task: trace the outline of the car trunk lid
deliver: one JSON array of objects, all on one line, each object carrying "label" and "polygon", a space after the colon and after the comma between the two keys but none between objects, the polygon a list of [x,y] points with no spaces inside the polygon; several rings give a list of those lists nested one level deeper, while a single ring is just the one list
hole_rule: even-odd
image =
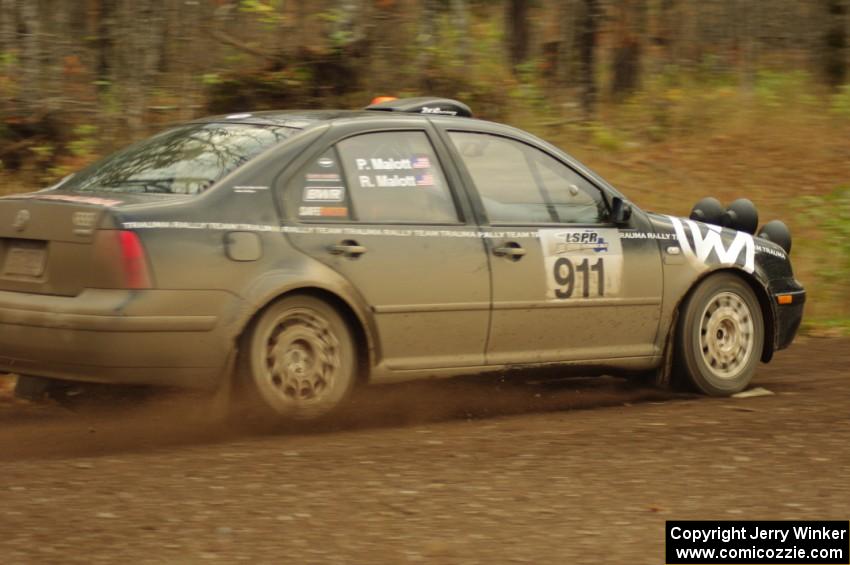
[{"label": "car trunk lid", "polygon": [[109,208],[133,201],[128,199],[45,192],[0,198],[0,290],[41,294],[71,296],[79,294],[84,288],[101,286],[103,254],[95,243],[104,238],[97,236],[101,225],[111,225]]}]

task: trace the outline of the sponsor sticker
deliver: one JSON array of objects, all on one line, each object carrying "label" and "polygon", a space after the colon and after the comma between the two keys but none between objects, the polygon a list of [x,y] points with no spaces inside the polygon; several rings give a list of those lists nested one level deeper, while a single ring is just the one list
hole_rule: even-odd
[{"label": "sponsor sticker", "polygon": [[307,173],[304,179],[308,182],[341,182],[341,178],[339,174],[333,173]]},{"label": "sponsor sticker", "polygon": [[432,107],[424,106],[421,111],[421,113],[426,114],[431,114],[450,115],[454,116],[457,115],[457,111],[443,109],[439,107]]},{"label": "sponsor sticker", "polygon": [[340,186],[330,187],[308,187],[303,188],[302,200],[305,202],[342,202],[345,196],[345,192],[344,188]]},{"label": "sponsor sticker", "polygon": [[306,217],[345,217],[348,215],[348,211],[347,207],[336,207],[314,206],[301,206],[299,209],[299,216]]},{"label": "sponsor sticker", "polygon": [[[718,239],[707,233],[703,236],[701,228],[696,224],[687,228],[692,232],[695,228],[699,235],[693,246],[689,240],[682,219],[670,217],[675,229],[677,222],[682,229],[680,234],[678,229],[673,233],[665,233],[626,231],[620,233],[620,239],[669,240],[678,242],[683,235],[691,257],[697,258],[704,257],[703,262],[714,262],[714,258],[726,257],[737,241],[739,245],[743,240],[744,257],[739,256],[732,263],[746,266],[747,261],[746,256],[748,246],[747,239],[753,237],[743,232],[739,232],[742,237],[737,236],[728,249],[723,243],[719,229],[715,226],[706,225],[706,230],[718,233]],[[758,244],[753,241],[755,252],[766,254],[786,260],[787,256],[781,248]],[[682,251],[677,247],[675,253]],[[690,219],[684,222],[691,223]]]},{"label": "sponsor sticker", "polygon": [[107,207],[115,206],[121,204],[122,200],[85,196],[80,196],[64,194],[38,193],[25,194],[5,196],[0,198],[5,199],[30,199],[47,200],[64,201],[85,204],[97,205]]},{"label": "sponsor sticker", "polygon": [[[238,223],[228,222],[195,222],[173,221],[132,221],[122,223],[123,229],[159,229],[237,231],[249,231],[303,234],[321,234],[328,233],[328,227]],[[540,237],[539,231],[486,231],[463,229],[421,229],[403,230],[384,228],[362,228],[345,226],[341,228],[333,227],[334,233],[344,235],[369,235],[399,237],[420,237],[427,238],[438,237],[492,239],[536,239]],[[299,208],[299,215],[321,215],[321,207],[303,206]],[[341,209],[347,212],[347,208],[339,207]],[[301,214],[302,210],[308,214]]]},{"label": "sponsor sticker", "polygon": [[250,185],[238,185],[233,187],[233,191],[237,193],[246,193],[251,194],[261,191],[268,190],[269,188],[268,186]]}]

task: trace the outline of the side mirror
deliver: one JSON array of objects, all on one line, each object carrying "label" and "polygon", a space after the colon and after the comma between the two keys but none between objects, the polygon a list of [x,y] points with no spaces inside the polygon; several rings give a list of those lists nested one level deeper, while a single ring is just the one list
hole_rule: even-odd
[{"label": "side mirror", "polygon": [[628,223],[632,214],[632,205],[625,201],[621,197],[615,196],[612,201],[612,206],[611,221],[616,225],[622,225]]}]

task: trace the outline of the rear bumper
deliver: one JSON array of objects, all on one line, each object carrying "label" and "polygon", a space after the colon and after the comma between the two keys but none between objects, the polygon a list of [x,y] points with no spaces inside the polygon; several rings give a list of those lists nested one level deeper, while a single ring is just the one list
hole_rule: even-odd
[{"label": "rear bumper", "polygon": [[99,290],[89,289],[74,297],[47,296],[0,291],[0,371],[72,380],[124,384],[144,384],[193,388],[210,388],[217,383],[232,348],[231,334],[222,321],[222,314],[239,299],[224,291],[120,290]]}]

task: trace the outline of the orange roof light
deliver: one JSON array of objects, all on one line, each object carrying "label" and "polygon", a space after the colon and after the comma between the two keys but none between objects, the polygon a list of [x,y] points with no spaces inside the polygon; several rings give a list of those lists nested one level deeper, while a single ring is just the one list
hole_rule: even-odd
[{"label": "orange roof light", "polygon": [[373,105],[381,103],[391,101],[399,99],[398,98],[394,96],[379,96],[374,98],[371,102],[371,105]]}]

